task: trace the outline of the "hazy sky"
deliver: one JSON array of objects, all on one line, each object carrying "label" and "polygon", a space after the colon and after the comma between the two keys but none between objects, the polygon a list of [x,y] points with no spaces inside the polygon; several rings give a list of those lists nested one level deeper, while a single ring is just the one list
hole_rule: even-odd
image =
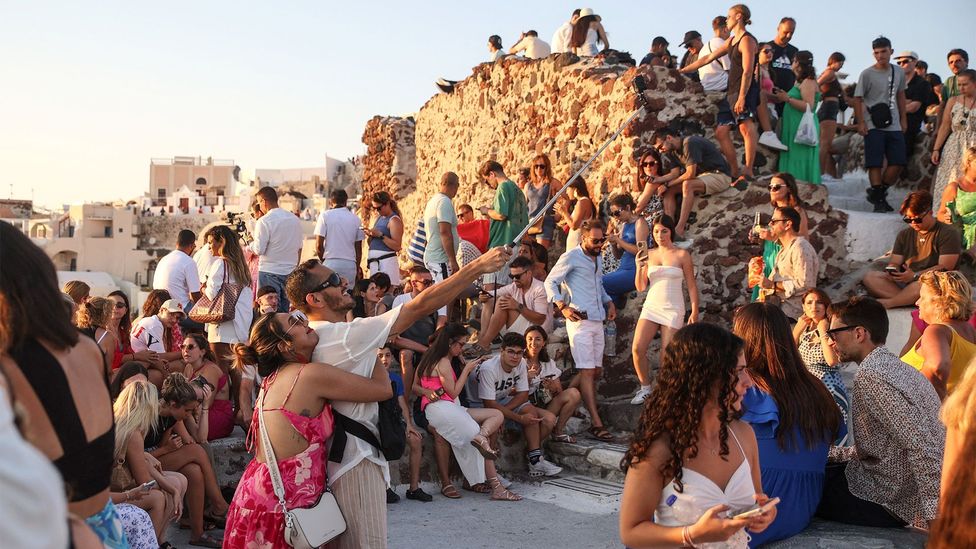
[{"label": "hazy sky", "polygon": [[[374,115],[397,115],[415,112],[436,90],[432,82],[439,76],[460,80],[487,57],[486,37],[499,33],[507,50],[524,30],[535,29],[545,41],[578,4],[497,0],[489,2],[296,1],[280,2],[18,2],[0,0],[0,197],[34,198],[41,205],[130,198],[148,190],[149,158],[183,155],[233,159],[244,169],[322,166],[324,153],[342,159],[365,152],[360,139],[366,121]],[[793,44],[813,52],[818,71],[831,51],[843,51],[852,77],[871,63],[870,40],[882,32],[892,40],[895,50],[914,49],[941,75],[946,76],[945,52],[959,46],[976,55],[973,27],[976,5],[972,0],[859,2],[823,0],[803,2],[764,1],[748,2],[753,12],[751,31],[761,40],[771,40],[778,20],[787,14],[799,20]],[[684,32],[693,28],[708,36],[712,17],[727,12],[728,3],[681,0],[677,2],[604,1],[590,5],[602,16],[612,48],[630,51],[638,61],[657,34],[669,38],[675,55]]]}]

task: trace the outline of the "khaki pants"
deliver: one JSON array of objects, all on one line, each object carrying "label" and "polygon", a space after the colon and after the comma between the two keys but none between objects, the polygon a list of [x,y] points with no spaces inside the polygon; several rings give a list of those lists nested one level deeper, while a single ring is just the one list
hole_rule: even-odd
[{"label": "khaki pants", "polygon": [[332,483],[331,489],[336,498],[347,525],[346,531],[329,546],[338,549],[385,549],[387,545],[387,531],[386,484],[383,473],[379,466],[368,460],[363,460]]}]

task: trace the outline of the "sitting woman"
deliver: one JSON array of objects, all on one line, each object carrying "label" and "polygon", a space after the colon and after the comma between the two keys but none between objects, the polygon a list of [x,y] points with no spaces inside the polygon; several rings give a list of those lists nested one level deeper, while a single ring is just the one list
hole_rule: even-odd
[{"label": "sitting woman", "polygon": [[123,364],[116,372],[109,386],[110,393],[113,403],[115,401],[126,386],[137,381],[149,381],[149,372],[142,363],[134,361],[130,361]]},{"label": "sitting woman", "polygon": [[[199,404],[199,398],[192,384],[180,373],[172,373],[165,379],[160,393],[159,422],[148,429],[144,442],[144,450],[160,461],[163,470],[179,472],[187,479],[186,503],[191,533],[190,544],[208,547],[220,547],[221,540],[205,533],[204,518],[218,525],[225,520],[228,506],[220,491],[212,465],[203,447],[196,443],[183,421]],[[205,517],[204,510],[205,496],[211,506],[211,516]]]},{"label": "sitting woman", "polygon": [[626,296],[635,290],[635,277],[637,269],[635,258],[641,248],[637,243],[643,243],[645,251],[649,236],[649,229],[647,221],[636,213],[634,198],[629,194],[624,193],[613,196],[610,201],[610,215],[615,221],[614,225],[619,228],[619,232],[611,231],[607,233],[607,242],[611,243],[613,255],[620,261],[617,269],[603,276],[603,285],[606,292],[613,299],[617,309],[622,309],[626,304]]},{"label": "sitting woman", "polygon": [[230,435],[234,427],[234,403],[230,400],[229,375],[223,372],[218,365],[215,357],[208,344],[206,337],[198,332],[185,336],[182,348],[182,360],[170,366],[171,371],[178,371],[182,365],[182,374],[189,380],[194,381],[201,376],[211,390],[216,393],[211,405],[199,409],[201,423],[205,420],[207,425],[206,436],[201,442],[224,438]]},{"label": "sitting woman", "polygon": [[[309,364],[308,359],[318,342],[318,334],[308,326],[304,315],[279,313],[261,316],[250,331],[249,344],[234,345],[236,364],[256,364],[264,380],[255,411],[247,447],[254,457],[247,467],[239,483],[228,515],[225,533],[225,547],[289,547],[284,538],[284,514],[273,491],[266,455],[273,451],[283,484],[285,502],[289,509],[313,506],[326,488],[327,442],[333,432],[333,417],[329,402],[334,399],[352,402],[375,402],[392,397],[391,383],[386,369],[375,367],[370,378],[348,373],[326,364]],[[271,448],[265,447],[264,439],[271,441]],[[258,417],[264,413],[263,423]]]},{"label": "sitting woman", "polygon": [[762,492],[757,441],[747,423],[734,419],[740,412],[743,397],[753,383],[746,368],[742,340],[717,325],[698,323],[679,329],[665,352],[658,380],[641,414],[635,434],[622,462],[626,475],[620,507],[620,539],[628,547],[669,546],[693,547],[722,541],[720,547],[745,549],[749,539],[744,528],[755,534],[763,532],[777,517],[776,509],[748,518],[727,518],[769,500]]},{"label": "sitting woman", "polygon": [[789,321],[780,308],[771,304],[753,303],[742,307],[735,312],[733,332],[745,340],[746,363],[755,383],[743,399],[743,420],[751,425],[758,443],[763,491],[781,498],[777,520],[766,530],[753,536],[750,542],[751,547],[790,537],[806,528],[817,509],[822,495],[827,454],[831,443],[846,431],[839,409],[824,385],[806,369],[790,334]]},{"label": "sitting woman", "polygon": [[552,440],[557,442],[576,443],[576,438],[565,433],[566,424],[580,406],[582,396],[576,387],[563,388],[560,378],[562,372],[548,354],[548,335],[544,328],[535,324],[525,331],[526,345],[525,355],[529,385],[529,399],[534,406],[548,410],[558,418],[552,432]]},{"label": "sitting woman", "polygon": [[976,261],[976,145],[966,148],[963,154],[958,176],[953,180],[949,182],[941,197],[935,197],[941,201],[938,213],[939,220],[947,223],[956,225],[961,231],[963,238],[963,250],[968,261],[972,262]]},{"label": "sitting woman", "polygon": [[353,297],[355,301],[355,305],[353,309],[347,312],[347,321],[351,321],[355,318],[362,318],[378,316],[386,312],[388,307],[382,302],[383,293],[375,283],[371,279],[367,278],[356,282],[353,292]]},{"label": "sitting woman", "polygon": [[[822,381],[834,399],[841,412],[843,421],[846,426],[850,415],[850,407],[848,393],[839,371],[842,364],[827,335],[829,324],[827,311],[831,304],[831,300],[824,291],[813,287],[803,295],[803,313],[793,329],[793,337],[805,366],[811,373]],[[849,431],[832,443],[836,446],[850,446],[852,441]]]},{"label": "sitting woman", "polygon": [[491,500],[517,501],[522,498],[501,485],[496,473],[494,461],[498,458],[498,452],[490,447],[489,437],[501,427],[504,415],[498,410],[479,408],[465,408],[458,404],[457,399],[470,374],[483,360],[467,361],[459,375],[455,375],[451,365],[451,360],[459,356],[468,337],[467,329],[462,324],[452,323],[439,330],[432,343],[417,366],[417,383],[422,394],[421,408],[430,424],[436,429],[438,434],[450,443],[458,463],[468,483],[473,486],[486,482],[492,491]]},{"label": "sitting woman", "polygon": [[[143,446],[145,434],[158,419],[159,398],[156,387],[147,381],[136,381],[126,386],[115,403],[114,410],[116,425],[115,463],[112,474],[112,491],[120,494],[122,503],[129,503],[148,512],[154,532],[152,539],[162,547],[170,546],[165,540],[168,525],[181,515],[187,479],[176,473],[169,473],[164,475],[162,471],[149,465]],[[147,534],[136,529],[131,531],[127,528],[126,532],[130,542]],[[155,480],[156,486],[144,490],[143,485]],[[123,513],[123,523],[127,522]]]},{"label": "sitting woman", "polygon": [[[804,204],[800,198],[796,180],[791,174],[784,172],[773,174],[769,184],[769,190],[770,204],[773,209],[787,207],[795,209],[800,215],[801,220],[798,235],[805,237],[809,235],[809,224]],[[768,228],[761,228],[758,232],[750,233],[750,238],[757,238],[763,241],[763,276],[767,278],[771,276],[778,254],[782,247],[778,240],[772,237]],[[752,301],[757,301],[760,294],[760,289],[758,284],[753,288]]]},{"label": "sitting woman", "polygon": [[[112,369],[114,373],[125,363],[131,361],[139,361],[145,364],[157,363],[157,352],[148,350],[137,353],[132,350],[131,345],[132,318],[130,314],[130,303],[128,297],[124,292],[116,290],[109,294],[108,299],[114,303],[113,313],[106,328],[116,337],[117,343],[113,356]],[[160,370],[149,371],[150,381],[159,386],[164,376]],[[117,398],[117,392],[112,396]]]},{"label": "sitting woman", "polygon": [[674,216],[676,206],[674,194],[662,199],[663,188],[667,189],[666,184],[679,176],[683,170],[680,163],[671,153],[663,154],[654,149],[650,149],[642,154],[638,163],[638,169],[631,193],[636,201],[635,211],[649,223],[656,217],[662,213]]},{"label": "sitting woman", "polygon": [[110,323],[114,309],[114,304],[110,299],[99,297],[93,297],[79,305],[75,319],[76,325],[81,333],[94,340],[102,352],[105,380],[111,379],[113,361],[118,343],[114,335],[107,328]]},{"label": "sitting woman", "polygon": [[919,318],[928,324],[918,341],[900,359],[919,370],[930,380],[940,397],[944,400],[963,376],[976,354],[976,329],[968,322],[974,311],[971,284],[959,271],[927,271],[920,276]]}]

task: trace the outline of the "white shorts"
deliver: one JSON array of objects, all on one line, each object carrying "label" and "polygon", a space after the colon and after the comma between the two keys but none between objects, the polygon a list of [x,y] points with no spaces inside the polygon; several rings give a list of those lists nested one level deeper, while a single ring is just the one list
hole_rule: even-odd
[{"label": "white shorts", "polygon": [[435,284],[442,282],[452,274],[449,263],[430,263],[425,265],[430,272],[433,280]]},{"label": "white shorts", "polygon": [[583,320],[579,322],[566,321],[566,326],[572,355],[577,369],[588,369],[601,368],[605,343],[603,325],[602,321],[590,320]]},{"label": "white shorts", "polygon": [[500,331],[500,335],[504,335],[511,332],[517,333],[524,336],[525,331],[532,325],[525,316],[519,315],[512,325],[507,327],[503,327]]},{"label": "white shorts", "polygon": [[389,255],[391,252],[379,250],[369,250],[367,264],[370,275],[380,272],[386,273],[390,278],[391,284],[395,286],[401,283],[399,264],[397,255],[383,259],[377,260],[375,258]]}]

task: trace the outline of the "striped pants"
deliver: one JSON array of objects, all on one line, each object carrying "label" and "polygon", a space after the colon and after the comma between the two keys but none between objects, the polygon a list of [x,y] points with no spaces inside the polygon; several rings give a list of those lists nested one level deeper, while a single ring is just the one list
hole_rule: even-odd
[{"label": "striped pants", "polygon": [[387,549],[387,533],[386,484],[381,468],[373,462],[364,459],[332,483],[331,488],[347,524],[347,529],[334,544],[335,549]]}]

